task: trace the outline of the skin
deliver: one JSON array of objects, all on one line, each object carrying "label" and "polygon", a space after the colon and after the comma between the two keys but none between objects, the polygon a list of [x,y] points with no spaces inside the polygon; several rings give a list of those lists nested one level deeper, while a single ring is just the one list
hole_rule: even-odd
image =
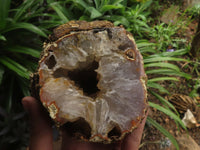
[{"label": "skin", "polygon": [[[30,139],[29,150],[53,150],[53,143],[52,126],[52,122],[49,116],[39,101],[32,97],[25,97],[22,99],[22,103],[30,118],[31,132]],[[141,140],[144,127],[146,121],[147,115],[146,115],[142,122],[137,129],[135,129],[132,133],[127,135],[124,139],[124,140],[117,143],[111,144],[102,144],[96,143],[82,142],[71,139],[66,132],[62,132],[62,143],[61,150],[138,150]]]}]

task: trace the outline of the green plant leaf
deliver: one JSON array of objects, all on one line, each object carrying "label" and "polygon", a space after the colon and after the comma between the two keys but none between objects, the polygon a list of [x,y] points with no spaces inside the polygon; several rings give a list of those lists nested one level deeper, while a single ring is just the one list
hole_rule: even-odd
[{"label": "green plant leaf", "polygon": [[97,10],[93,7],[89,7],[87,8],[90,13],[91,13],[90,18],[93,19],[97,18],[103,15]]},{"label": "green plant leaf", "polygon": [[111,5],[116,5],[121,3],[122,2],[127,1],[125,0],[112,0],[111,3]]},{"label": "green plant leaf", "polygon": [[4,29],[7,23],[7,19],[9,11],[10,5],[11,0],[0,0],[0,30]]},{"label": "green plant leaf", "polygon": [[11,70],[17,73],[18,75],[27,79],[29,79],[30,72],[25,68],[21,65],[13,60],[5,56],[1,56],[3,57],[0,57],[0,62],[5,66]]},{"label": "green plant leaf", "polygon": [[72,1],[78,4],[83,7],[86,11],[90,13],[90,18],[93,19],[97,18],[101,16],[102,16],[101,12],[100,12],[96,9],[85,2],[86,1],[80,0],[74,0]]},{"label": "green plant leaf", "polygon": [[147,87],[150,87],[158,89],[161,93],[165,93],[169,94],[168,90],[159,84],[154,82],[148,82],[147,85]]},{"label": "green plant leaf", "polygon": [[176,65],[169,63],[157,62],[159,63],[154,63],[144,64],[145,69],[147,67],[156,67],[169,68],[179,72],[180,71],[179,67],[176,66]]},{"label": "green plant leaf", "polygon": [[102,3],[98,0],[94,0],[95,6],[97,9],[100,7],[100,3]]},{"label": "green plant leaf", "polygon": [[156,77],[158,78],[148,79],[148,82],[154,82],[167,80],[178,81],[179,81],[177,78],[173,77]]},{"label": "green plant leaf", "polygon": [[144,60],[144,63],[149,63],[159,61],[183,61],[188,62],[188,60],[180,58],[170,57],[161,57],[157,56],[159,57],[149,56],[151,57],[144,58],[143,62]]},{"label": "green plant leaf", "polygon": [[147,69],[146,74],[156,74],[171,75],[180,76],[186,78],[187,79],[191,79],[192,76],[183,72],[175,71],[177,70],[165,69],[154,69],[152,70],[148,70]]},{"label": "green plant leaf", "polygon": [[73,2],[78,4],[85,8],[86,9],[91,6],[89,5],[83,0],[72,0]]},{"label": "green plant leaf", "polygon": [[170,110],[167,109],[159,105],[152,102],[149,102],[149,106],[150,106],[157,109],[162,112],[169,116],[176,121],[186,130],[187,130],[187,129],[180,118]]},{"label": "green plant leaf", "polygon": [[142,54],[144,54],[148,52],[152,53],[156,53],[157,52],[154,47],[155,47],[155,43],[151,43],[147,40],[136,40],[136,43],[139,50]]},{"label": "green plant leaf", "polygon": [[177,50],[173,52],[163,52],[159,54],[155,54],[152,56],[157,56],[166,57],[179,56],[181,56],[187,53],[188,53],[188,49],[187,48],[183,49]]},{"label": "green plant leaf", "polygon": [[167,106],[169,106],[179,117],[179,114],[173,105],[168,101],[164,98],[158,94],[150,90],[149,91],[150,93],[160,100],[163,104],[167,104]]},{"label": "green plant leaf", "polygon": [[123,8],[123,6],[121,5],[116,6],[114,5],[104,5],[100,10],[100,12],[104,13],[110,10]]},{"label": "green plant leaf", "polygon": [[32,6],[33,6],[34,1],[30,0],[27,0],[23,2],[18,8],[19,9],[14,10],[16,11],[14,18],[13,16],[13,20],[16,22],[19,21],[21,16],[23,16],[26,12],[27,14],[27,9],[31,7]]},{"label": "green plant leaf", "polygon": [[176,140],[173,136],[172,134],[171,134],[164,128],[154,120],[152,118],[148,117],[147,118],[147,122],[148,122],[154,126],[156,128],[164,135],[167,137],[168,137],[168,138],[173,144],[176,148],[178,150],[179,150],[179,146]]},{"label": "green plant leaf", "polygon": [[111,16],[109,15],[101,17],[106,20],[114,21],[115,26],[116,25],[120,25],[121,24],[127,27],[129,26],[129,22],[124,16],[114,15]]},{"label": "green plant leaf", "polygon": [[46,38],[47,38],[47,35],[40,29],[36,26],[32,24],[23,22],[21,22],[19,23],[11,24],[11,25],[6,28],[6,29],[1,32],[4,33],[14,30],[19,29],[26,29],[37,34]]},{"label": "green plant leaf", "polygon": [[0,40],[6,41],[6,38],[2,35],[0,35]]},{"label": "green plant leaf", "polygon": [[62,12],[62,9],[58,2],[53,2],[55,3],[51,3],[50,5],[56,12],[60,18],[63,22],[64,23],[68,22],[70,20],[66,17],[68,16],[64,16],[66,15]]},{"label": "green plant leaf", "polygon": [[137,47],[140,48],[144,47],[153,46],[156,44],[154,43],[152,43],[147,40],[143,39],[139,40],[136,40]]},{"label": "green plant leaf", "polygon": [[35,72],[36,68],[37,70],[38,64],[39,63],[30,60],[30,59],[25,58],[23,55],[18,55],[17,58],[18,56],[18,60],[24,60],[19,62],[23,63],[23,66],[31,72]]},{"label": "green plant leaf", "polygon": [[6,49],[9,51],[19,53],[27,54],[37,58],[39,58],[40,55],[40,51],[27,47],[20,46],[16,46],[14,47],[10,47]]}]

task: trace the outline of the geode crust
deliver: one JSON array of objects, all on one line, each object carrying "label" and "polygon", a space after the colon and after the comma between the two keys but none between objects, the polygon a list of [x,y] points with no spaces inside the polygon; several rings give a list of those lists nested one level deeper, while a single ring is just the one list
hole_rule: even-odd
[{"label": "geode crust", "polygon": [[44,45],[43,55],[40,61],[38,70],[40,91],[39,95],[42,103],[48,110],[51,117],[58,124],[66,126],[72,132],[72,136],[89,141],[109,143],[123,138],[125,134],[130,132],[139,125],[145,114],[147,93],[145,84],[146,76],[144,72],[142,57],[138,50],[131,34],[126,31],[123,27],[114,27],[113,24],[107,21],[96,21],[92,22],[78,21],[71,21],[55,29],[54,33],[51,37],[53,41]]}]

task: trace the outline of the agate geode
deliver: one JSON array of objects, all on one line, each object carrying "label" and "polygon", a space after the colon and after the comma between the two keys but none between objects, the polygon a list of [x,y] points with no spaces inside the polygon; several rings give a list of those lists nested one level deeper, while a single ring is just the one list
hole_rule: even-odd
[{"label": "agate geode", "polygon": [[71,21],[66,24],[62,25],[55,29],[53,34],[50,38],[50,42],[44,45],[44,50],[39,65],[38,71],[35,75],[33,84],[36,90],[33,90],[33,94],[38,95],[42,103],[47,109],[52,119],[61,126],[65,126],[70,130],[73,137],[89,141],[109,143],[123,138],[125,134],[130,132],[139,125],[145,115],[147,94],[145,82],[146,82],[146,76],[144,72],[142,56],[138,50],[131,34],[122,27],[114,27],[113,24],[107,21],[96,21],[92,22],[80,21]]}]

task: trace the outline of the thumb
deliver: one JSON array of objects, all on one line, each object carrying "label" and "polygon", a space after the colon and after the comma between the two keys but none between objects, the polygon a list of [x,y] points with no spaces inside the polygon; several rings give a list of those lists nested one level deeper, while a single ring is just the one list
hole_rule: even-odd
[{"label": "thumb", "polygon": [[22,103],[24,107],[24,108],[28,113],[30,120],[31,129],[30,140],[30,144],[29,149],[32,150],[52,150],[53,140],[51,124],[51,121],[47,113],[39,101],[32,97],[25,97],[22,99]]}]

